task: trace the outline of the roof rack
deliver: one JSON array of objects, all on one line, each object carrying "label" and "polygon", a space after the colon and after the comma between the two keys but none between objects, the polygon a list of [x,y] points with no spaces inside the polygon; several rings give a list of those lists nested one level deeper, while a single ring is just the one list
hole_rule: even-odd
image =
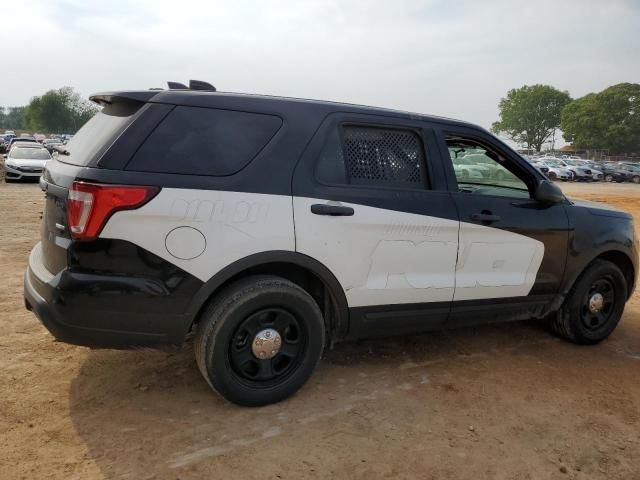
[{"label": "roof rack", "polygon": [[207,82],[198,80],[189,80],[189,84],[188,86],[182,83],[169,81],[168,84],[169,89],[174,90],[192,90],[207,91],[211,91],[215,92],[216,88],[211,84]]}]

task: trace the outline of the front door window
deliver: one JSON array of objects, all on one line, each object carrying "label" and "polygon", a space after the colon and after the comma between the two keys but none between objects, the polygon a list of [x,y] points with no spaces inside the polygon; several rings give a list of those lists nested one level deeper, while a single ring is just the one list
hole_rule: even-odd
[{"label": "front door window", "polygon": [[528,197],[529,191],[526,183],[510,170],[506,165],[506,159],[498,153],[472,139],[451,135],[447,135],[446,141],[459,189],[464,192],[481,195]]}]

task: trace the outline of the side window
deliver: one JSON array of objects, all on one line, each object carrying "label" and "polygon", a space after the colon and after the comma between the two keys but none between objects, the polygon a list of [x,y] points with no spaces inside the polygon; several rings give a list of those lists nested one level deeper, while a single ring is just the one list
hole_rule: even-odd
[{"label": "side window", "polygon": [[170,113],[145,141],[126,167],[127,170],[150,172],[220,176],[233,174],[247,165],[275,135],[282,123],[279,117],[261,114],[217,109],[178,106]]},{"label": "side window", "polygon": [[464,192],[468,193],[503,196],[529,197],[529,190],[527,184],[520,178],[506,167],[506,159],[498,153],[483,145],[475,140],[454,135],[446,135],[446,141],[459,189]]},{"label": "side window", "polygon": [[319,158],[316,170],[316,176],[321,183],[378,186],[392,186],[410,188],[424,188],[426,183],[425,156],[421,137],[412,130],[355,125],[343,125],[330,132]]}]

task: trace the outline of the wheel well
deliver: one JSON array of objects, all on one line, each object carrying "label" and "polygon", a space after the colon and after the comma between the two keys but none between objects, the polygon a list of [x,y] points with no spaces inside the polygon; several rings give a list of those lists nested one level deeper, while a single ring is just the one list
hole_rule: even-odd
[{"label": "wheel well", "polygon": [[622,272],[626,280],[628,295],[631,296],[635,278],[635,273],[633,263],[624,253],[617,251],[610,251],[600,254],[595,260],[601,259],[608,261],[616,265]]},{"label": "wheel well", "polygon": [[310,270],[294,263],[276,261],[249,267],[235,274],[222,283],[210,294],[208,299],[200,308],[190,328],[190,332],[194,332],[202,312],[213,298],[228,285],[240,279],[254,275],[272,275],[284,278],[298,285],[311,295],[317,303],[323,315],[329,345],[339,336],[341,331],[346,328],[345,322],[347,321],[342,312],[338,301],[333,295],[329,286],[316,274]]}]

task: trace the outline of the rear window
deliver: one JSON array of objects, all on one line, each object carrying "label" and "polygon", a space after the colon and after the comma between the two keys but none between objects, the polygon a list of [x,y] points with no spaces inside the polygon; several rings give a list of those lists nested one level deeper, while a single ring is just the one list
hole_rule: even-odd
[{"label": "rear window", "polygon": [[283,122],[278,116],[227,110],[177,106],[162,122],[147,139],[126,167],[127,170],[162,173],[222,176],[234,174],[247,165],[266,145],[274,136]]},{"label": "rear window", "polygon": [[133,115],[144,104],[137,102],[117,102],[104,108],[90,119],[72,138],[64,147],[68,155],[58,154],[58,160],[63,162],[81,166],[89,165],[98,155],[111,145],[130,123]]}]

